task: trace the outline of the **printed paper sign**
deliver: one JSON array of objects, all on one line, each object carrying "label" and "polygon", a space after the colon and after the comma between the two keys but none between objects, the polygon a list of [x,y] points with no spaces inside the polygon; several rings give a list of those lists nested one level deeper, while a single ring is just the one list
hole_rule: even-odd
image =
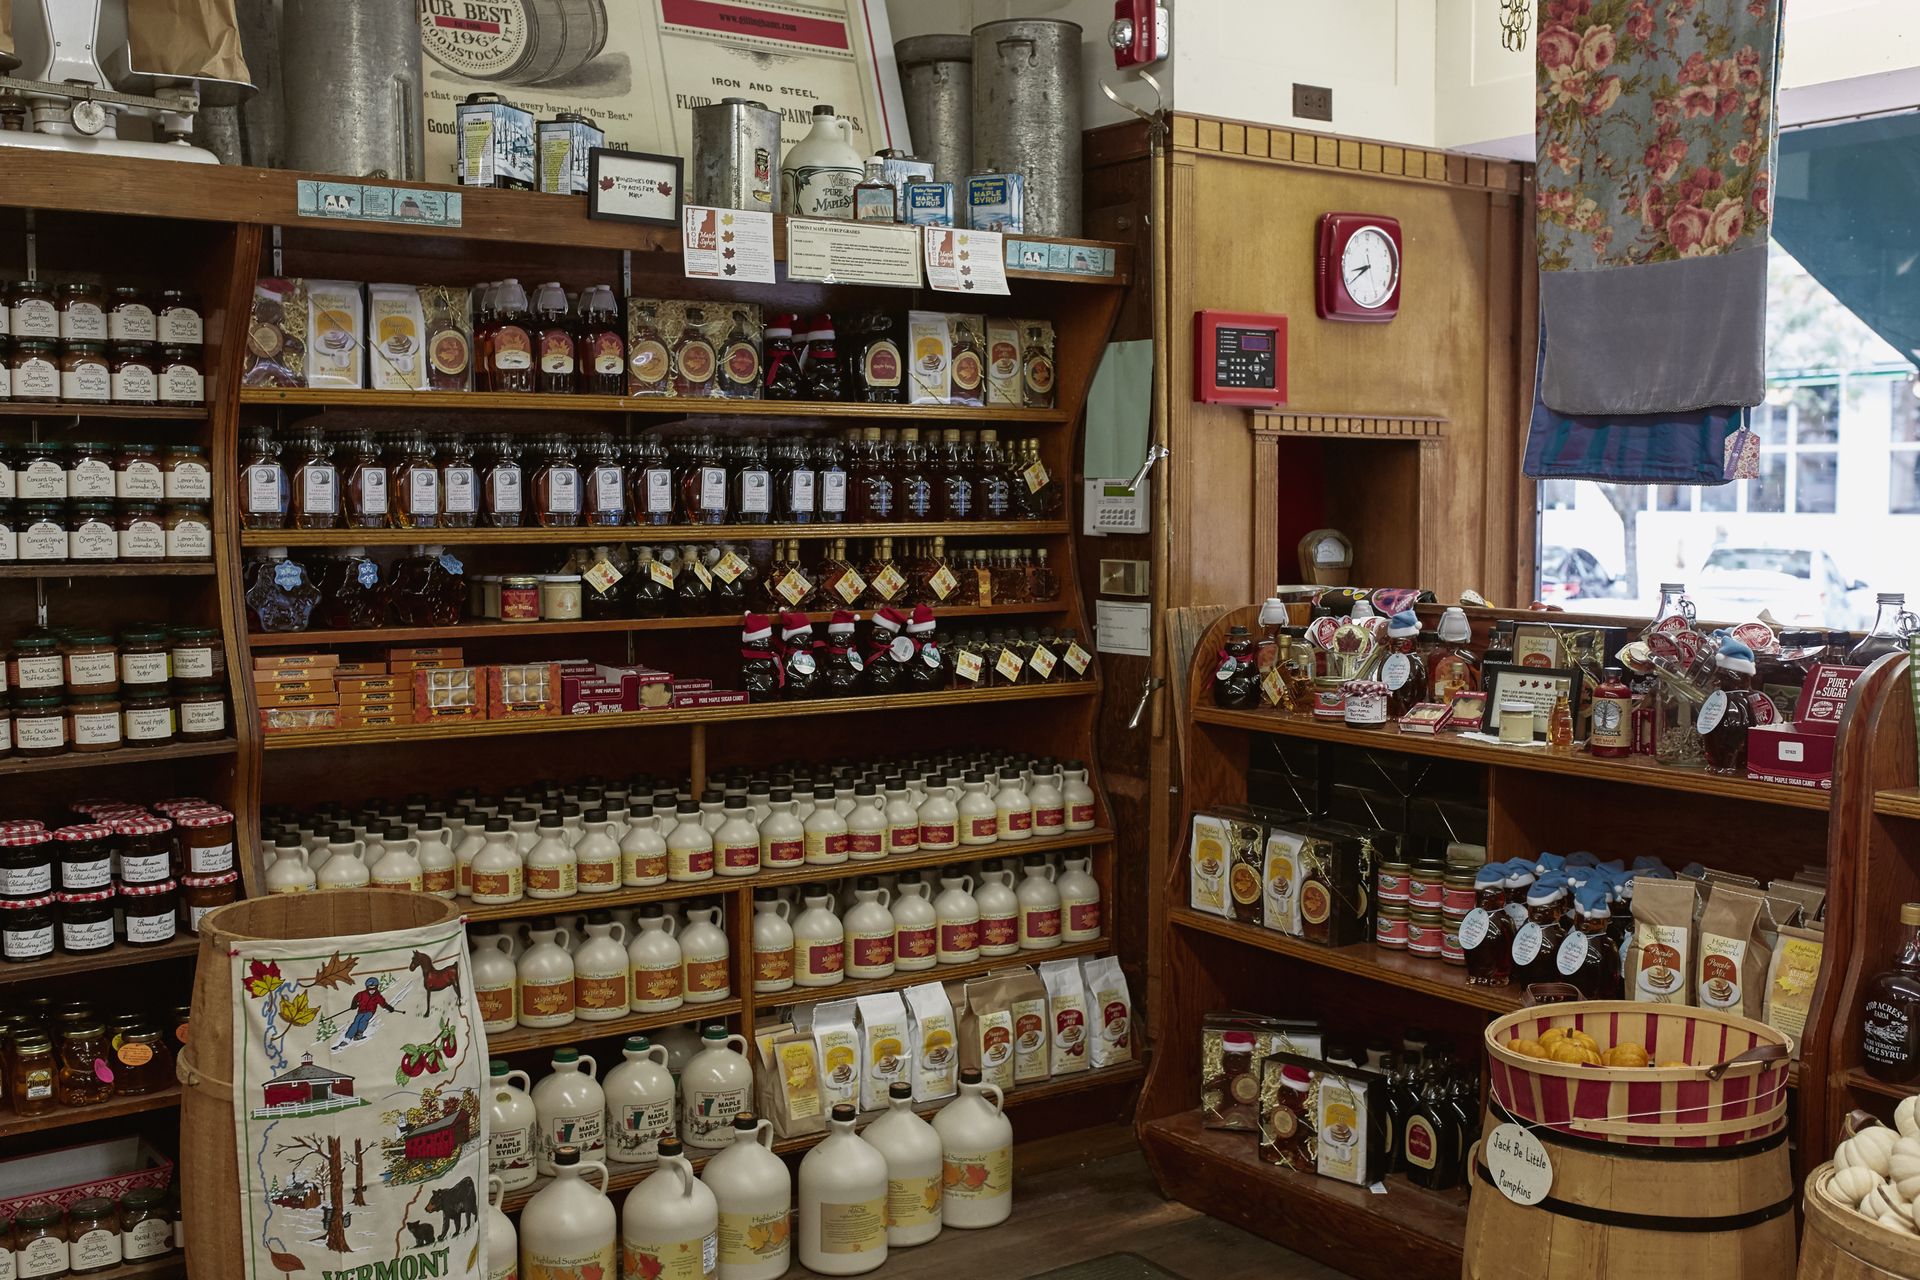
[{"label": "printed paper sign", "polygon": [[297,216],[459,228],[462,224],[462,195],[457,192],[430,191],[371,184],[300,179],[296,184],[296,208]]},{"label": "printed paper sign", "polygon": [[850,221],[788,218],[788,273],[791,280],[917,288],[922,284],[917,228]]},{"label": "printed paper sign", "polygon": [[1005,295],[1009,293],[1002,254],[1003,236],[1000,232],[967,230],[944,227],[924,227],[923,231],[927,279],[932,288],[942,291]]},{"label": "printed paper sign", "polygon": [[772,213],[693,206],[682,208],[684,276],[691,279],[733,280],[769,284],[775,283],[775,255]]}]

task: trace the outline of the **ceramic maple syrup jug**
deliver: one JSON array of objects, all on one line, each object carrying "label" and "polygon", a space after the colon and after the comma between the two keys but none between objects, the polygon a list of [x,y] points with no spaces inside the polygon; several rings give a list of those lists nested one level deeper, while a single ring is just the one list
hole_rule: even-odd
[{"label": "ceramic maple syrup jug", "polygon": [[1094,793],[1088,784],[1088,771],[1085,763],[1077,760],[1068,760],[1064,766],[1061,790],[1066,807],[1066,829],[1070,831],[1088,830],[1095,826],[1096,801]]},{"label": "ceramic maple syrup jug", "polygon": [[667,1047],[652,1043],[644,1036],[628,1037],[622,1051],[624,1060],[602,1082],[607,1108],[608,1161],[619,1164],[652,1164],[657,1158],[659,1141],[675,1135],[677,1123],[675,1111],[676,1086],[668,1067]]},{"label": "ceramic maple syrup jug", "polygon": [[998,957],[1016,954],[1020,948],[1018,937],[1019,900],[1015,891],[1013,871],[996,859],[980,866],[974,895],[979,911],[979,941],[981,957]]},{"label": "ceramic maple syrup jug", "polygon": [[683,962],[682,993],[687,1004],[713,1003],[730,998],[730,947],[728,938],[721,926],[724,909],[720,904],[687,907],[685,912],[687,923],[678,936]]},{"label": "ceramic maple syrup jug", "polygon": [[885,1156],[854,1132],[857,1110],[850,1103],[833,1106],[827,1137],[805,1155],[798,1173],[798,1230],[800,1263],[807,1269],[823,1275],[854,1275],[872,1271],[885,1263],[888,1249],[887,1222],[888,1166]]},{"label": "ceramic maple syrup jug", "polygon": [[881,886],[875,877],[863,876],[855,883],[854,903],[844,916],[845,950],[845,973],[851,979],[872,979],[890,977],[895,971],[894,943],[895,927],[890,908],[892,894]]},{"label": "ceramic maple syrup jug", "polygon": [[626,1016],[629,1011],[629,957],[626,945],[626,928],[608,912],[597,910],[589,913],[582,928],[583,940],[573,956],[575,972],[575,1013],[580,1020],[605,1021]]},{"label": "ceramic maple syrup jug", "polygon": [[647,887],[666,883],[668,868],[666,843],[658,828],[658,823],[651,810],[643,806],[634,808],[628,816],[626,831],[620,842],[623,884],[629,887]]},{"label": "ceramic maple syrup jug", "polygon": [[1017,892],[1020,905],[1018,939],[1019,949],[1028,950],[1050,949],[1061,945],[1061,895],[1054,879],[1055,869],[1039,855],[1029,855],[1023,868],[1023,877]]},{"label": "ceramic maple syrup jug", "polygon": [[506,1059],[492,1059],[488,1092],[489,1172],[510,1191],[532,1185],[536,1178],[538,1115],[528,1090],[532,1087],[526,1072],[510,1069]]},{"label": "ceramic maple syrup jug", "polygon": [[919,844],[921,851],[930,852],[950,850],[958,846],[958,813],[954,791],[940,774],[928,774],[924,780],[926,795],[918,807],[919,830]]},{"label": "ceramic maple syrup jug", "polygon": [[897,775],[886,779],[884,812],[887,828],[887,849],[890,854],[910,853],[919,850],[919,814],[911,793],[903,779]]},{"label": "ceramic maple syrup jug", "polygon": [[890,1248],[923,1244],[939,1236],[942,1226],[942,1189],[943,1147],[939,1133],[913,1110],[912,1085],[906,1081],[894,1081],[889,1087],[887,1108],[868,1124],[862,1135],[886,1159],[888,1174],[887,1205],[887,1241]]},{"label": "ceramic maple syrup jug", "polygon": [[499,1177],[490,1177],[488,1183],[488,1200],[489,1208],[486,1231],[488,1270],[488,1280],[518,1280],[519,1268],[519,1252],[517,1232],[502,1207],[505,1193],[507,1189]]},{"label": "ceramic maple syrup jug", "polygon": [[895,929],[895,967],[897,971],[917,971],[933,968],[937,963],[937,913],[932,901],[930,888],[916,872],[907,872],[899,878],[890,907]]},{"label": "ceramic maple syrup jug", "polygon": [[443,819],[430,815],[421,819],[414,828],[415,856],[422,875],[421,891],[447,900],[458,896],[457,862],[452,842]]},{"label": "ceramic maple syrup jug", "polygon": [[539,1132],[538,1171],[552,1174],[555,1151],[569,1144],[597,1161],[605,1151],[605,1094],[597,1078],[596,1060],[570,1046],[554,1050],[550,1073],[535,1084],[531,1095],[535,1107]]},{"label": "ceramic maple syrup jug", "polygon": [[954,867],[943,870],[940,879],[941,891],[934,901],[937,920],[937,961],[942,964],[967,963],[979,959],[978,927],[980,915],[977,902],[972,894],[973,877]]},{"label": "ceramic maple syrup jug", "polygon": [[794,951],[794,983],[804,987],[824,987],[838,984],[844,977],[844,926],[834,911],[834,895],[829,889],[815,885],[803,890],[801,898],[802,909],[793,921]]},{"label": "ceramic maple syrup jug", "polygon": [[995,800],[989,792],[987,779],[980,772],[970,772],[964,775],[961,795],[957,806],[959,822],[958,833],[959,843],[964,846],[993,844],[1000,838]]},{"label": "ceramic maple syrup jug", "polygon": [[[618,1216],[606,1195],[607,1169],[601,1161],[584,1159],[580,1149],[568,1143],[553,1153],[553,1180],[536,1192],[520,1214],[519,1237],[522,1280],[598,1275],[611,1278],[618,1264]],[[588,1179],[597,1175],[597,1186]]]},{"label": "ceramic maple syrup jug", "polygon": [[734,1118],[732,1143],[711,1157],[700,1176],[717,1202],[719,1247],[718,1272],[720,1280],[779,1280],[790,1266],[792,1177],[785,1162],[773,1153],[773,1124],[746,1112]]},{"label": "ceramic maple syrup jug", "polygon": [[519,958],[517,966],[517,1020],[519,1027],[546,1028],[566,1025],[575,1019],[574,962],[569,950],[571,937],[567,930],[556,926],[549,920],[541,920],[529,932],[531,944]]},{"label": "ceramic maple syrup jug", "polygon": [[574,846],[577,890],[582,893],[605,893],[620,888],[623,877],[622,852],[619,843],[620,827],[611,821],[605,808],[592,808],[584,814],[581,836]]},{"label": "ceramic maple syrup jug", "polygon": [[1004,1115],[1001,1089],[983,1081],[978,1068],[962,1068],[959,1078],[959,1095],[937,1113],[932,1123],[942,1142],[943,1176],[943,1224],[966,1229],[995,1226],[1010,1215],[1012,1204],[1012,1126]]},{"label": "ceramic maple syrup jug", "polygon": [[631,976],[631,1011],[638,1013],[661,1013],[678,1008],[684,1003],[682,950],[676,936],[678,920],[666,916],[660,903],[648,903],[641,907],[636,921],[637,929],[627,949]]},{"label": "ceramic maple syrup jug", "polygon": [[1062,913],[1062,938],[1068,942],[1093,940],[1102,936],[1101,887],[1090,873],[1091,859],[1084,856],[1063,859],[1063,869],[1057,881]]},{"label": "ceramic maple syrup jug", "polygon": [[753,1073],[745,1055],[748,1046],[745,1037],[729,1033],[717,1023],[703,1030],[701,1051],[688,1060],[680,1074],[681,1114],[681,1138],[687,1146],[711,1150],[730,1144],[732,1119],[750,1107]]},{"label": "ceramic maple syrup jug", "polygon": [[1059,836],[1066,831],[1066,805],[1058,773],[1049,766],[1037,761],[1032,764],[1032,779],[1028,791],[1033,810],[1033,833],[1039,837]]},{"label": "ceramic maple syrup jug", "polygon": [[524,896],[524,865],[522,855],[508,828],[508,819],[496,817],[486,820],[484,838],[467,868],[468,891],[474,903],[482,905],[506,904],[522,900]]},{"label": "ceramic maple syrup jug", "polygon": [[325,847],[327,857],[316,865],[316,880],[318,889],[357,888],[369,885],[371,878],[369,869],[363,858],[366,846],[361,840],[351,838],[345,829],[334,828]]},{"label": "ceramic maple syrup jug", "polygon": [[483,1032],[494,1033],[512,1030],[517,1025],[517,967],[510,954],[511,939],[500,933],[497,925],[477,922],[468,926],[469,970],[482,1022]]},{"label": "ceramic maple syrup jug", "polygon": [[754,891],[753,955],[753,989],[756,994],[770,994],[788,990],[794,986],[794,937],[791,925],[791,906],[771,888],[759,888]]},{"label": "ceramic maple syrup jug", "polygon": [[696,1177],[680,1141],[670,1137],[660,1141],[658,1165],[627,1197],[621,1212],[622,1276],[643,1280],[706,1280],[716,1274],[718,1247],[718,1211],[713,1191]]},{"label": "ceramic maple syrup jug", "polygon": [[577,859],[572,845],[567,842],[563,816],[556,812],[547,812],[539,818],[539,838],[525,856],[525,890],[527,897],[537,899],[557,899],[573,897],[577,892]]}]

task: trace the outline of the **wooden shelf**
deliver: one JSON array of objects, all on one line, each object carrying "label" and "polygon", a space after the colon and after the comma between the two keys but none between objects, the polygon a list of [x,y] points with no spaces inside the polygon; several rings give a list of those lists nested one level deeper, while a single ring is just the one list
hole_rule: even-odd
[{"label": "wooden shelf", "polygon": [[854,998],[878,992],[899,990],[929,982],[950,982],[980,976],[989,972],[1023,964],[1034,965],[1056,959],[1091,956],[1112,951],[1114,939],[1102,937],[1088,941],[1065,942],[1054,948],[1042,950],[1022,950],[1010,955],[988,958],[957,964],[938,964],[930,968],[913,971],[897,971],[888,977],[872,979],[845,979],[840,983],[824,987],[796,986],[779,993],[756,993],[754,997],[756,1012],[798,1004],[813,1004]]},{"label": "wooden shelf", "polygon": [[387,729],[284,733],[265,737],[264,750],[275,751],[578,731],[692,725],[807,716],[911,710],[962,704],[1092,696],[1098,685],[1091,680],[1068,683],[853,698],[764,703],[573,716],[555,716],[501,720],[457,720]]},{"label": "wooden shelf", "polygon": [[547,1047],[557,1047],[632,1035],[661,1027],[696,1022],[721,1021],[740,1014],[744,1006],[739,998],[701,1004],[685,1004],[673,1010],[661,1013],[631,1014],[619,1018],[600,1021],[579,1020],[554,1028],[517,1028],[509,1032],[489,1033],[486,1037],[487,1056],[494,1057]]},{"label": "wooden shelf", "polygon": [[92,1106],[73,1108],[56,1107],[53,1111],[40,1116],[22,1117],[9,1113],[0,1114],[0,1141],[138,1114],[175,1108],[179,1104],[181,1089],[177,1084],[151,1093],[111,1098],[106,1102]]},{"label": "wooden shelf", "polygon": [[446,546],[510,546],[540,544],[590,545],[620,543],[666,544],[671,543],[748,542],[777,539],[965,537],[969,538],[1061,536],[1072,532],[1066,521],[1012,521],[893,523],[878,524],[583,526],[569,528],[471,529],[252,529],[241,532],[241,543],[244,547],[407,546],[428,544]]},{"label": "wooden shelf", "polygon": [[159,1258],[127,1263],[105,1271],[86,1273],[87,1280],[173,1280],[186,1275],[186,1263],[184,1254],[177,1251]]},{"label": "wooden shelf", "polygon": [[[1036,1102],[1050,1101],[1099,1089],[1123,1087],[1138,1082],[1145,1074],[1145,1065],[1138,1061],[1106,1069],[1082,1073],[1019,1087],[1005,1095],[1005,1106],[1010,1109]],[[654,1171],[655,1166],[609,1163],[608,1193],[613,1193],[632,1188]],[[823,1139],[825,1133],[778,1139],[773,1150],[781,1154],[795,1154],[809,1149]],[[549,1179],[541,1176],[532,1186],[506,1194],[502,1209],[516,1214]],[[923,1117],[930,1118],[951,1099],[944,1099],[914,1108]],[[696,1171],[703,1168],[709,1156],[701,1155],[692,1160]],[[882,1113],[877,1110],[861,1115],[863,1124]]]},{"label": "wooden shelf", "polygon": [[1920,788],[1904,787],[1875,791],[1873,808],[1875,812],[1889,816],[1913,819],[1920,819]]},{"label": "wooden shelf", "polygon": [[971,845],[948,851],[895,854],[879,860],[849,861],[841,864],[764,870],[751,875],[617,889],[601,893],[580,893],[561,899],[530,899],[504,904],[467,904],[464,912],[470,921],[530,919],[555,914],[625,907],[648,902],[680,900],[781,885],[845,880],[866,875],[893,875],[904,871],[1056,851],[1106,846],[1115,840],[1113,831],[1093,828],[1056,837],[1038,837],[1025,841],[1003,841],[988,845]]},{"label": "wooden shelf", "polygon": [[1296,713],[1265,710],[1231,710],[1203,704],[1194,708],[1193,717],[1196,722],[1370,749],[1457,760],[1499,768],[1533,771],[1806,809],[1829,810],[1831,792],[1762,782],[1634,760],[1599,759],[1579,752],[1559,756],[1541,748],[1507,747],[1465,740],[1453,735],[1404,734],[1390,729],[1362,730]]},{"label": "wooden shelf", "polygon": [[1839,1073],[1840,1082],[1848,1089],[1869,1093],[1897,1100],[1920,1094],[1920,1080],[1904,1083],[1888,1082],[1877,1079],[1861,1068],[1849,1068]]},{"label": "wooden shelf", "polygon": [[0,565],[0,578],[91,578],[181,576],[212,576],[215,572],[214,564],[209,561],[185,563],[154,563],[120,562],[100,564],[76,564],[70,563],[39,565],[10,564]]},{"label": "wooden shelf", "polygon": [[1255,1133],[1204,1128],[1197,1110],[1146,1121],[1140,1128],[1142,1147],[1161,1184],[1174,1198],[1369,1280],[1453,1280],[1460,1276],[1468,1210],[1467,1189],[1439,1192],[1424,1190],[1397,1176],[1387,1180],[1385,1193],[1261,1161]]},{"label": "wooden shelf", "polygon": [[[737,614],[706,616],[514,623],[468,622],[447,627],[395,627],[371,629],[248,634],[251,649],[301,647],[312,645],[396,644],[443,640],[454,643],[469,639],[540,635],[575,635],[655,631],[717,630],[738,629],[742,621]],[[1069,613],[1071,606],[1059,600],[982,606],[936,607],[938,620]],[[832,616],[832,611],[812,611],[806,615],[811,623],[826,623]]]},{"label": "wooden shelf", "polygon": [[1065,409],[1034,409],[1005,406],[981,408],[924,405],[783,401],[705,397],[651,397],[577,394],[573,395],[496,392],[408,392],[313,388],[242,388],[238,394],[241,405],[349,409],[394,409],[454,413],[511,412],[566,413],[617,413],[672,417],[709,416],[755,418],[862,420],[891,423],[935,421],[944,423],[1056,425],[1070,420]]},{"label": "wooden shelf", "polygon": [[209,411],[205,406],[147,406],[100,404],[39,404],[0,402],[0,417],[115,419],[166,421],[206,421]]},{"label": "wooden shelf", "polygon": [[126,747],[100,752],[68,752],[55,756],[28,758],[11,757],[0,760],[0,778],[18,775],[49,773],[91,768],[127,766],[156,762],[203,757],[233,755],[236,750],[236,740],[230,738],[217,741],[172,744],[145,748]]},{"label": "wooden shelf", "polygon": [[78,955],[57,954],[44,960],[0,965],[0,987],[47,981],[87,973],[110,970],[116,971],[143,965],[197,956],[199,947],[198,936],[183,934],[170,942],[149,946],[131,946],[119,943],[101,953]]}]

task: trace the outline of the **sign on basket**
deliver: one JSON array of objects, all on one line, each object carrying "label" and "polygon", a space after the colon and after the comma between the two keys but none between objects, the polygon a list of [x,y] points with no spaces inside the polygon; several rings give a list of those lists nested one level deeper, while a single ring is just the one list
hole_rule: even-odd
[{"label": "sign on basket", "polygon": [[1553,1175],[1551,1161],[1543,1143],[1521,1124],[1505,1123],[1496,1127],[1484,1142],[1484,1160],[1497,1189],[1510,1200],[1523,1205],[1535,1205],[1544,1200],[1551,1190]]}]

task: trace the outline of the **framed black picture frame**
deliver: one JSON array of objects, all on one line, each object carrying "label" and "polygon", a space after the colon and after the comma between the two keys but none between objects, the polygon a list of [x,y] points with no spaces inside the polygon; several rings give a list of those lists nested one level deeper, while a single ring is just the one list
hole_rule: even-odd
[{"label": "framed black picture frame", "polygon": [[1488,695],[1484,733],[1497,736],[1500,730],[1502,700],[1526,701],[1534,707],[1533,741],[1546,741],[1548,722],[1556,696],[1565,694],[1573,724],[1578,724],[1584,675],[1579,668],[1552,668],[1492,663],[1482,667],[1482,685]]},{"label": "framed black picture frame", "polygon": [[594,219],[679,228],[683,195],[683,162],[682,157],[616,150],[612,148],[592,148],[589,153],[588,217]]}]

